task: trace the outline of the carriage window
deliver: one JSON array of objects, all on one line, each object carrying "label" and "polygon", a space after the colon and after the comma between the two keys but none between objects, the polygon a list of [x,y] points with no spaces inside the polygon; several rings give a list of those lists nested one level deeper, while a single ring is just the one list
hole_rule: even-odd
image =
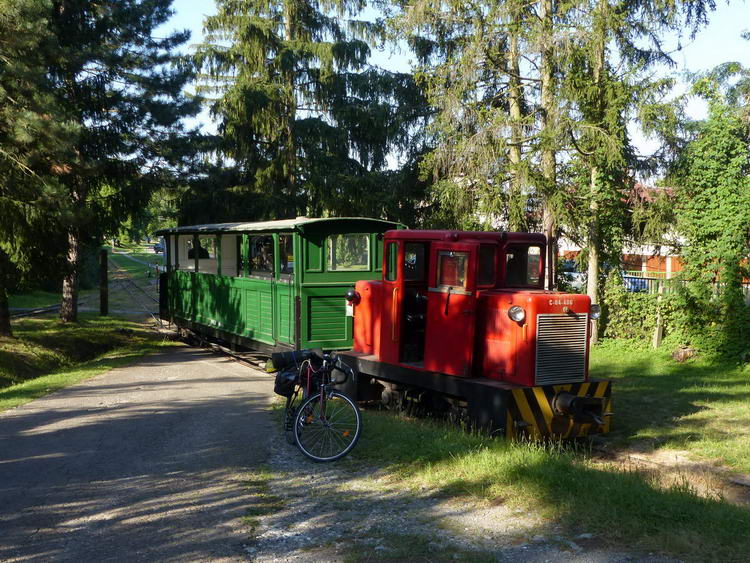
[{"label": "carriage window", "polygon": [[496,279],[496,246],[481,244],[479,251],[479,260],[478,283],[479,286],[494,286]]},{"label": "carriage window", "polygon": [[217,267],[216,236],[200,236],[198,242],[198,256],[199,260],[198,267],[198,271],[205,273],[217,274]]},{"label": "carriage window", "polygon": [[293,239],[293,235],[289,234],[283,234],[279,236],[280,273],[283,276],[288,276],[294,274],[294,264]]},{"label": "carriage window", "polygon": [[272,276],[274,269],[273,244],[273,237],[270,235],[249,236],[249,249],[250,275]]},{"label": "carriage window", "polygon": [[465,287],[469,256],[468,252],[439,251],[438,256],[438,287]]},{"label": "carriage window", "polygon": [[387,248],[385,281],[396,281],[397,277],[398,251],[398,244],[394,242],[389,242]]},{"label": "carriage window", "polygon": [[509,246],[506,252],[506,286],[539,287],[541,280],[542,263],[541,258],[541,247],[537,246]]},{"label": "carriage window", "polygon": [[422,243],[405,243],[404,266],[404,275],[405,281],[421,281],[425,279],[426,262],[425,257],[425,245]]},{"label": "carriage window", "polygon": [[369,269],[369,234],[344,234],[342,235],[333,235],[328,238],[327,247],[328,271],[365,270]]},{"label": "carriage window", "polygon": [[224,234],[220,237],[221,259],[221,274],[227,276],[235,277],[241,275],[240,253],[241,236]]},{"label": "carriage window", "polygon": [[193,235],[178,235],[176,243],[176,261],[179,265],[179,269],[184,270],[194,270],[195,266],[193,244],[194,242]]}]

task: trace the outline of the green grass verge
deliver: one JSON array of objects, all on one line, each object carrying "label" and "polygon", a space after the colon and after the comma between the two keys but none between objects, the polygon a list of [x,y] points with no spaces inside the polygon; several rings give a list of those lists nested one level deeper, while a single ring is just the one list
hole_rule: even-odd
[{"label": "green grass verge", "polygon": [[62,324],[57,319],[45,318],[25,319],[14,323],[15,339],[0,338],[0,411],[15,407],[56,390],[128,363],[165,345],[162,338],[134,323],[120,319],[81,314],[79,324]]},{"label": "green grass verge", "polygon": [[715,363],[699,358],[680,364],[673,361],[668,350],[641,348],[625,342],[609,340],[595,347],[591,354],[591,377],[612,379],[615,416],[612,437],[617,445],[634,445],[647,448],[660,447],[686,450],[698,457],[750,474],[750,366]]},{"label": "green grass verge", "polygon": [[559,447],[514,443],[489,439],[423,420],[403,420],[388,413],[366,412],[363,439],[342,465],[354,469],[365,463],[382,468],[391,479],[394,486],[418,493],[426,488],[439,495],[467,496],[535,511],[572,534],[593,533],[606,546],[659,552],[691,559],[731,561],[742,560],[750,549],[750,508],[735,506],[721,500],[701,498],[686,484],[664,489],[647,475],[633,471],[626,472],[591,461],[584,452]]},{"label": "green grass verge", "polygon": [[[47,292],[39,290],[9,296],[9,305],[11,308],[32,309],[41,308],[59,304],[61,301],[61,292]],[[98,289],[82,290],[79,295],[80,300],[86,298],[90,295],[98,293]]]},{"label": "green grass verge", "polygon": [[136,282],[142,282],[148,279],[153,279],[156,275],[153,268],[129,258],[131,256],[149,264],[153,264],[164,265],[164,260],[163,256],[159,254],[140,252],[130,252],[129,255],[110,253],[111,260],[120,268],[125,271],[132,280]]}]

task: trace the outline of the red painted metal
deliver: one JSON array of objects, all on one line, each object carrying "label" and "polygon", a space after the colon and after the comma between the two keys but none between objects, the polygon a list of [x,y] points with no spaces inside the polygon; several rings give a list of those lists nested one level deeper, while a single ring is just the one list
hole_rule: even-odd
[{"label": "red painted metal", "polygon": [[380,355],[380,334],[382,293],[383,285],[381,281],[365,281],[356,282],[355,290],[361,298],[355,306],[353,351],[369,355]]},{"label": "red painted metal", "polygon": [[[431,371],[457,376],[470,376],[472,371],[472,360],[474,348],[477,258],[479,246],[477,242],[439,242],[433,244],[430,254],[429,287],[427,310],[427,324],[425,340],[424,368]],[[462,270],[465,276],[458,276]]]},{"label": "red painted metal", "polygon": [[[354,351],[373,355],[383,362],[400,365],[411,370],[433,372],[455,376],[483,377],[516,385],[535,386],[537,317],[541,314],[584,314],[590,312],[590,300],[586,295],[558,293],[531,288],[509,288],[505,282],[506,267],[505,250],[512,245],[540,245],[544,257],[545,236],[540,234],[518,233],[390,230],[385,234],[384,249],[392,242],[398,245],[395,279],[388,280],[388,253],[384,252],[383,281],[359,281],[355,287],[361,298],[354,311]],[[409,291],[413,296],[415,290],[426,292],[427,298],[423,361],[403,363],[404,345],[409,335],[405,318],[409,312],[404,304]],[[429,246],[429,267],[427,280],[418,287],[414,282],[404,282],[404,244],[408,242],[426,242]],[[496,243],[499,249],[494,286],[477,288],[478,251],[481,243]],[[456,277],[457,262],[446,259],[438,272],[438,258],[441,252],[467,253],[466,279],[461,280]],[[525,321],[518,323],[509,318],[508,309],[515,305],[523,307],[526,313]],[[539,279],[544,280],[543,265],[540,265]],[[444,284],[439,285],[439,274]]]},{"label": "red painted metal", "polygon": [[[559,292],[524,290],[516,291],[505,289],[485,292],[481,294],[478,305],[477,356],[475,360],[474,375],[526,386],[535,385],[537,319],[539,314],[581,314],[590,312],[590,299],[587,295],[575,294],[564,294]],[[526,320],[521,323],[511,320],[508,315],[508,310],[513,306],[522,306],[526,313]],[[588,379],[588,371],[586,367],[586,379]]]}]

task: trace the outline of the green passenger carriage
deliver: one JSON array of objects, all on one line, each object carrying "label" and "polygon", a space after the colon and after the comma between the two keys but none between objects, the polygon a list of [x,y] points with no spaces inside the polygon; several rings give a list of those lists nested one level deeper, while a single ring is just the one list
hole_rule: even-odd
[{"label": "green passenger carriage", "polygon": [[352,318],[346,315],[345,293],[356,281],[380,278],[382,269],[383,232],[402,227],[394,222],[365,218],[299,218],[264,222],[208,224],[163,229],[157,233],[165,238],[167,271],[161,278],[160,308],[163,318],[168,318],[181,327],[261,350],[296,348],[349,349],[352,344]]}]

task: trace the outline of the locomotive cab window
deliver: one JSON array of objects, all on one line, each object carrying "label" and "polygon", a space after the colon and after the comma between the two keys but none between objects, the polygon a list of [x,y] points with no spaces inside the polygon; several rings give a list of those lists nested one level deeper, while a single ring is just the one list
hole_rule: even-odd
[{"label": "locomotive cab window", "polygon": [[496,282],[497,247],[495,245],[481,244],[479,250],[478,279],[477,285],[481,287],[493,287]]},{"label": "locomotive cab window", "polygon": [[426,280],[426,264],[427,266],[425,243],[406,243],[404,254],[404,277],[405,281],[412,281],[414,282]]},{"label": "locomotive cab window", "polygon": [[269,277],[273,276],[274,270],[274,243],[272,235],[258,235],[249,237],[249,251],[250,275]]},{"label": "locomotive cab window", "polygon": [[511,287],[532,287],[536,288],[541,287],[542,277],[542,254],[540,246],[517,245],[511,245],[506,249],[505,264],[505,285]]},{"label": "locomotive cab window", "polygon": [[341,234],[329,236],[327,240],[327,267],[328,271],[355,271],[370,270],[369,263],[370,247],[368,234]]},{"label": "locomotive cab window", "polygon": [[438,276],[437,284],[438,288],[457,287],[466,287],[467,272],[469,261],[469,253],[465,252],[445,251],[438,251],[438,262],[437,266]]}]

